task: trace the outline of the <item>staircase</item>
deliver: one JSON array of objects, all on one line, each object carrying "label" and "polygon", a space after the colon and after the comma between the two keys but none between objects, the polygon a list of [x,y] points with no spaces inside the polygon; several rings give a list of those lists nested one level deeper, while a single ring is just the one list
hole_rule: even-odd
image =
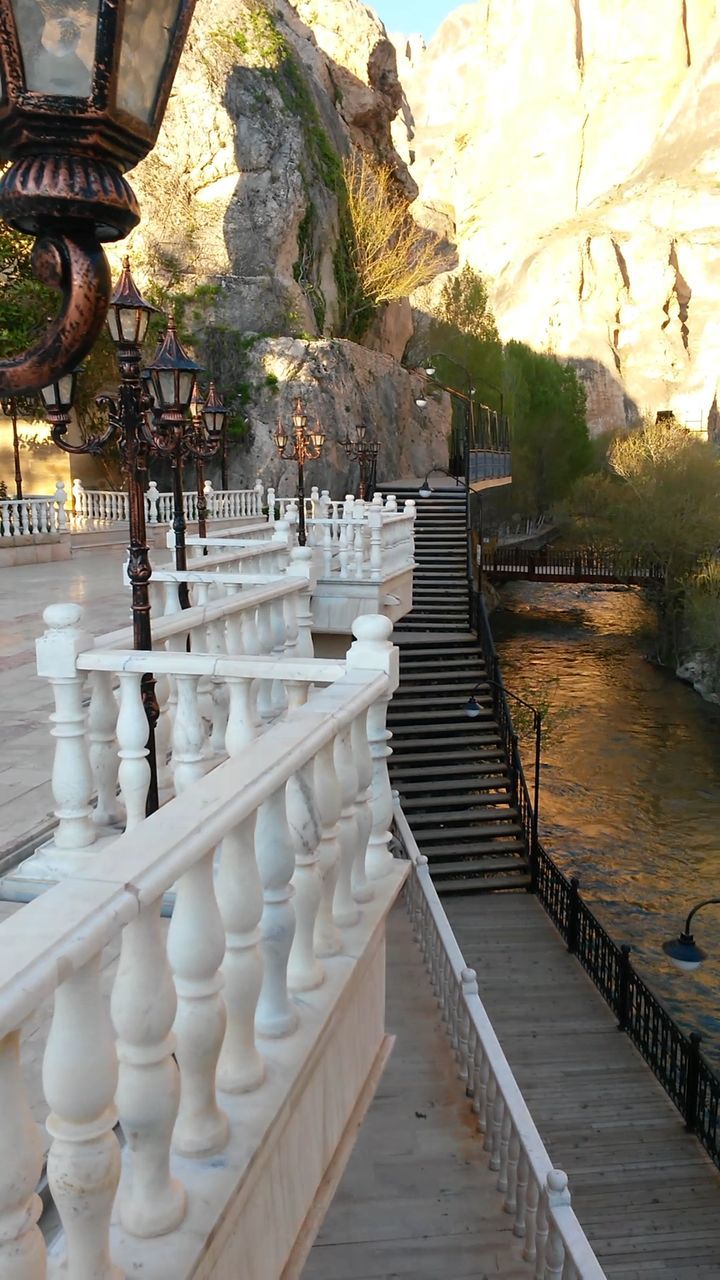
[{"label": "staircase", "polygon": [[[482,683],[486,668],[478,642],[468,623],[469,603],[466,564],[466,502],[464,488],[438,490],[429,498],[418,498],[416,489],[391,488],[397,495],[417,498],[413,610],[398,624],[393,638],[400,648],[400,685],[389,707],[388,723],[393,735],[390,774],[420,849],[428,858],[436,888],[442,893],[526,888],[529,884],[526,849],[502,742],[493,714],[491,689]],[[470,692],[479,684],[476,695],[482,714],[472,721],[464,713]]]}]

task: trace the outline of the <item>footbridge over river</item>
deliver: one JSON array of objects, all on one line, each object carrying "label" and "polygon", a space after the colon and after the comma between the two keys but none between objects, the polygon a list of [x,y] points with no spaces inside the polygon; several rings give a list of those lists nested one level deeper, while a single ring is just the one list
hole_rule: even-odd
[{"label": "footbridge over river", "polygon": [[649,586],[663,581],[664,573],[659,562],[641,556],[631,556],[616,550],[588,546],[570,549],[562,549],[549,545],[534,550],[516,546],[508,547],[485,545],[482,556],[482,570],[497,583],[518,580],[551,582]]}]

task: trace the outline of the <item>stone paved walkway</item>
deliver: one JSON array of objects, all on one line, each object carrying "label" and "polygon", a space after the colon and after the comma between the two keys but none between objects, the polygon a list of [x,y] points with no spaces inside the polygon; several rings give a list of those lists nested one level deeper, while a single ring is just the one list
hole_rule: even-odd
[{"label": "stone paved walkway", "polygon": [[41,615],[47,604],[74,601],[86,608],[86,626],[94,634],[100,634],[130,622],[130,596],[121,579],[125,550],[119,547],[74,552],[69,561],[0,569],[0,707],[2,711],[2,733],[0,737],[0,859],[25,838],[35,836],[45,829],[53,816],[50,783],[54,746],[48,718],[54,704],[47,682],[36,677],[34,640],[45,630]]}]

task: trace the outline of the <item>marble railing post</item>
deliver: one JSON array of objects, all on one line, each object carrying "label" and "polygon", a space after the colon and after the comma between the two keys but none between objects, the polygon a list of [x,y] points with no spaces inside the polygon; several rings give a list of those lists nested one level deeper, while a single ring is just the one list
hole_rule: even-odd
[{"label": "marble railing post", "polygon": [[292,901],[294,890],[291,881],[295,867],[295,853],[286,815],[286,787],[284,783],[261,804],[257,814],[256,833],[256,853],[263,890],[263,911],[261,925],[261,952],[264,964],[263,980],[256,1016],[256,1029],[259,1034],[275,1038],[286,1036],[295,1030],[298,1020],[297,1012],[288,999],[287,982],[287,968],[295,930],[295,914]]},{"label": "marble railing post", "polygon": [[252,510],[250,514],[258,516],[262,515],[264,486],[262,481],[258,478],[255,483],[254,488],[254,501]]},{"label": "marble railing post", "polygon": [[54,527],[58,532],[62,533],[66,532],[68,528],[67,507],[68,497],[64,482],[59,479],[56,483],[54,499],[55,507],[55,514]]},{"label": "marble railing post", "polygon": [[0,1151],[13,1154],[0,1168],[0,1280],[45,1280],[46,1273],[44,1240],[37,1223],[42,1210],[42,1203],[36,1189],[42,1175],[43,1153],[38,1127],[31,1112],[20,1062],[20,1031],[13,1031],[0,1039],[0,1096],[4,1100],[0,1112]]},{"label": "marble railing post", "polygon": [[389,872],[393,864],[390,848],[392,813],[392,797],[387,764],[391,749],[388,744],[392,735],[386,728],[387,706],[399,682],[399,657],[397,648],[390,641],[393,628],[391,620],[378,615],[363,615],[355,620],[352,629],[356,639],[349,649],[347,659],[348,669],[382,671],[388,676],[389,684],[387,695],[371,705],[368,711],[368,738],[373,764],[371,791],[371,801],[373,824],[368,845],[365,867],[368,879],[379,879]]},{"label": "marble railing post", "polygon": [[159,519],[158,512],[158,505],[159,493],[156,481],[150,480],[145,496],[146,516],[148,524],[157,524]]},{"label": "marble railing post", "polygon": [[297,634],[292,656],[305,659],[314,657],[314,647],[312,633],[313,623],[311,601],[314,584],[313,563],[313,552],[308,546],[292,548],[290,555],[290,563],[287,570],[288,576],[304,579],[306,586],[293,600],[297,629]]},{"label": "marble railing post", "polygon": [[114,1101],[117,1079],[117,1061],[107,1005],[100,988],[100,959],[99,954],[57,987],[52,1023],[46,1046],[43,1067],[43,1085],[50,1112],[45,1125],[53,1140],[47,1159],[48,1183],[64,1230],[67,1275],[74,1280],[122,1280],[122,1273],[111,1261],[109,1246],[110,1219],[120,1176],[120,1148],[113,1130],[117,1116]]},{"label": "marble railing post", "polygon": [[88,864],[88,851],[96,839],[96,828],[92,820],[92,798],[93,782],[86,736],[86,715],[83,703],[84,675],[76,670],[76,655],[93,647],[93,637],[82,629],[83,609],[77,604],[57,604],[46,607],[42,617],[49,629],[36,641],[37,673],[51,683],[56,708],[49,718],[52,724],[51,734],[56,740],[52,777],[52,788],[58,822],[53,841],[68,871],[75,871]]},{"label": "marble railing post", "polygon": [[274,487],[270,486],[267,490],[268,522],[269,524],[274,525],[276,521],[275,519],[276,495]]},{"label": "marble railing post", "polygon": [[372,577],[378,578],[382,575],[383,565],[383,542],[382,519],[382,510],[374,506],[369,512],[370,544],[370,568]]},{"label": "marble railing post", "polygon": [[82,483],[79,479],[75,479],[72,484],[73,514],[76,521],[86,521],[88,517],[87,498]]}]

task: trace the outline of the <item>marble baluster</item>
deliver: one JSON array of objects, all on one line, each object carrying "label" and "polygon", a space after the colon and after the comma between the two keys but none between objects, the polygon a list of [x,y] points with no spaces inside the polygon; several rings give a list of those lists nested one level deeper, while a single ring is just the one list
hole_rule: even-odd
[{"label": "marble baluster", "polygon": [[121,672],[119,676],[119,709],[116,728],[118,744],[119,766],[118,775],[121,795],[126,812],[126,831],[131,829],[145,818],[147,796],[150,780],[150,768],[147,757],[148,724],[141,693],[141,675],[130,672]]},{"label": "marble baluster", "polygon": [[[258,1087],[264,1079],[264,1064],[255,1044],[255,1015],[262,983],[263,965],[259,947],[263,897],[262,887],[255,854],[255,833],[256,817],[253,813],[229,832],[222,841],[218,871],[217,890],[226,937],[226,947],[223,969],[227,1015],[227,1024],[218,1066],[218,1085],[227,1092],[245,1092]],[[252,680],[232,678],[229,682],[229,714],[226,735],[228,756],[239,758],[252,742],[256,733]],[[240,620],[236,614],[231,625],[228,619],[228,644],[235,643],[234,630]]]},{"label": "marble baluster", "polygon": [[298,1020],[297,1011],[288,999],[287,982],[287,967],[295,930],[295,914],[292,899],[295,893],[291,881],[295,866],[294,848],[286,816],[286,788],[284,783],[259,806],[256,828],[256,853],[263,890],[263,910],[261,926],[261,952],[264,964],[263,981],[256,1016],[256,1029],[259,1034],[276,1038],[288,1035],[295,1030]]},{"label": "marble baluster", "polygon": [[333,908],[333,918],[336,925],[346,927],[355,924],[360,918],[360,912],[352,893],[351,882],[353,865],[357,856],[359,844],[358,828],[355,809],[355,800],[358,788],[358,773],[353,759],[350,726],[346,726],[336,735],[334,749],[335,768],[340,788],[342,807],[339,821],[340,859]]},{"label": "marble baluster", "polygon": [[20,1062],[20,1032],[16,1030],[0,1038],[0,1097],[4,1101],[0,1111],[0,1280],[45,1280],[46,1273],[44,1240],[37,1223],[42,1210],[42,1203],[35,1190],[40,1180],[43,1166],[43,1151],[38,1128],[31,1112]]},{"label": "marble baluster", "polygon": [[314,785],[314,761],[311,761],[289,779],[286,794],[288,824],[295,846],[295,870],[292,880],[295,896],[296,927],[288,963],[288,988],[292,991],[307,991],[318,987],[324,981],[324,970],[314,952],[314,931],[322,890],[318,868],[321,827],[313,793]]},{"label": "marble baluster", "polygon": [[179,1105],[180,1079],[174,1055],[175,1039],[172,1031],[177,1005],[175,988],[166,953],[165,934],[161,919],[160,897],[125,927],[119,964],[112,993],[111,1012],[117,1035],[119,1074],[116,1102],[130,1157],[120,1187],[120,1219],[127,1232],[142,1237],[161,1235],[176,1228],[185,1216],[187,1198],[182,1184],[170,1175],[170,1145]]},{"label": "marble baluster", "polygon": [[321,885],[321,898],[315,925],[314,947],[316,955],[323,958],[338,954],[342,949],[342,938],[333,920],[333,903],[341,853],[338,822],[342,806],[340,788],[335,770],[334,753],[334,742],[330,741],[316,755],[314,767],[314,794],[321,826],[318,863]]},{"label": "marble baluster", "polygon": [[102,827],[111,826],[119,822],[121,818],[117,795],[119,761],[116,734],[116,724],[118,708],[113,692],[113,677],[110,672],[90,672],[91,695],[88,716],[89,755],[97,799],[93,819],[96,825]]},{"label": "marble baluster", "polygon": [[354,620],[353,631],[356,639],[349,649],[347,657],[348,669],[382,672],[388,676],[388,691],[370,706],[367,719],[368,737],[373,764],[371,791],[371,804],[373,815],[373,824],[368,845],[365,866],[368,879],[379,879],[388,873],[394,862],[389,846],[391,838],[390,828],[393,814],[392,797],[387,764],[388,757],[392,754],[388,744],[392,735],[386,727],[387,708],[391,697],[399,682],[398,650],[391,644],[392,622],[381,615],[364,615]]},{"label": "marble baluster", "polygon": [[351,879],[351,887],[354,900],[359,903],[369,902],[375,894],[366,876],[365,865],[368,844],[373,822],[373,816],[371,804],[371,787],[373,766],[368,739],[367,713],[364,712],[353,720],[351,731],[352,753],[358,779],[355,814],[358,834],[356,853],[352,866]]},{"label": "marble baluster", "polygon": [[83,700],[84,675],[76,670],[76,655],[93,647],[93,637],[82,629],[84,610],[74,604],[57,604],[46,607],[42,615],[48,630],[36,642],[37,674],[50,681],[56,707],[50,717],[55,745],[52,775],[52,788],[57,825],[53,838],[59,864],[70,872],[88,864],[98,831],[92,819],[92,799],[93,781],[86,735],[86,716]]},{"label": "marble baluster", "polygon": [[[214,887],[214,847],[178,880],[175,905],[168,937],[168,953],[176,984],[178,1007],[174,1027],[177,1040],[177,1058],[181,1075],[180,1107],[173,1137],[173,1148],[184,1156],[203,1157],[221,1150],[228,1143],[229,1127],[225,1113],[218,1107],[216,1095],[217,1064],[226,1029],[226,1012],[221,993],[224,982],[220,971],[225,949],[224,931]],[[178,795],[204,774],[202,725],[197,706],[197,676],[177,676],[178,701],[175,725],[173,758],[175,785]]]},{"label": "marble baluster", "polygon": [[100,956],[96,956],[64,981],[56,990],[54,1011],[43,1062],[43,1088],[51,1111],[45,1123],[52,1140],[47,1162],[48,1183],[63,1226],[67,1275],[74,1280],[122,1280],[122,1272],[111,1260],[109,1244],[110,1219],[120,1176],[120,1147],[113,1131],[117,1116],[114,1101],[117,1079],[117,1064],[114,1041],[106,1002],[100,988]]},{"label": "marble baluster", "polygon": [[311,602],[316,580],[313,565],[313,554],[309,547],[295,547],[291,552],[289,565],[287,570],[288,576],[300,578],[303,583],[302,590],[294,598],[295,618],[297,630],[293,654],[297,658],[312,658],[314,654],[314,645],[312,633],[313,621]]}]

